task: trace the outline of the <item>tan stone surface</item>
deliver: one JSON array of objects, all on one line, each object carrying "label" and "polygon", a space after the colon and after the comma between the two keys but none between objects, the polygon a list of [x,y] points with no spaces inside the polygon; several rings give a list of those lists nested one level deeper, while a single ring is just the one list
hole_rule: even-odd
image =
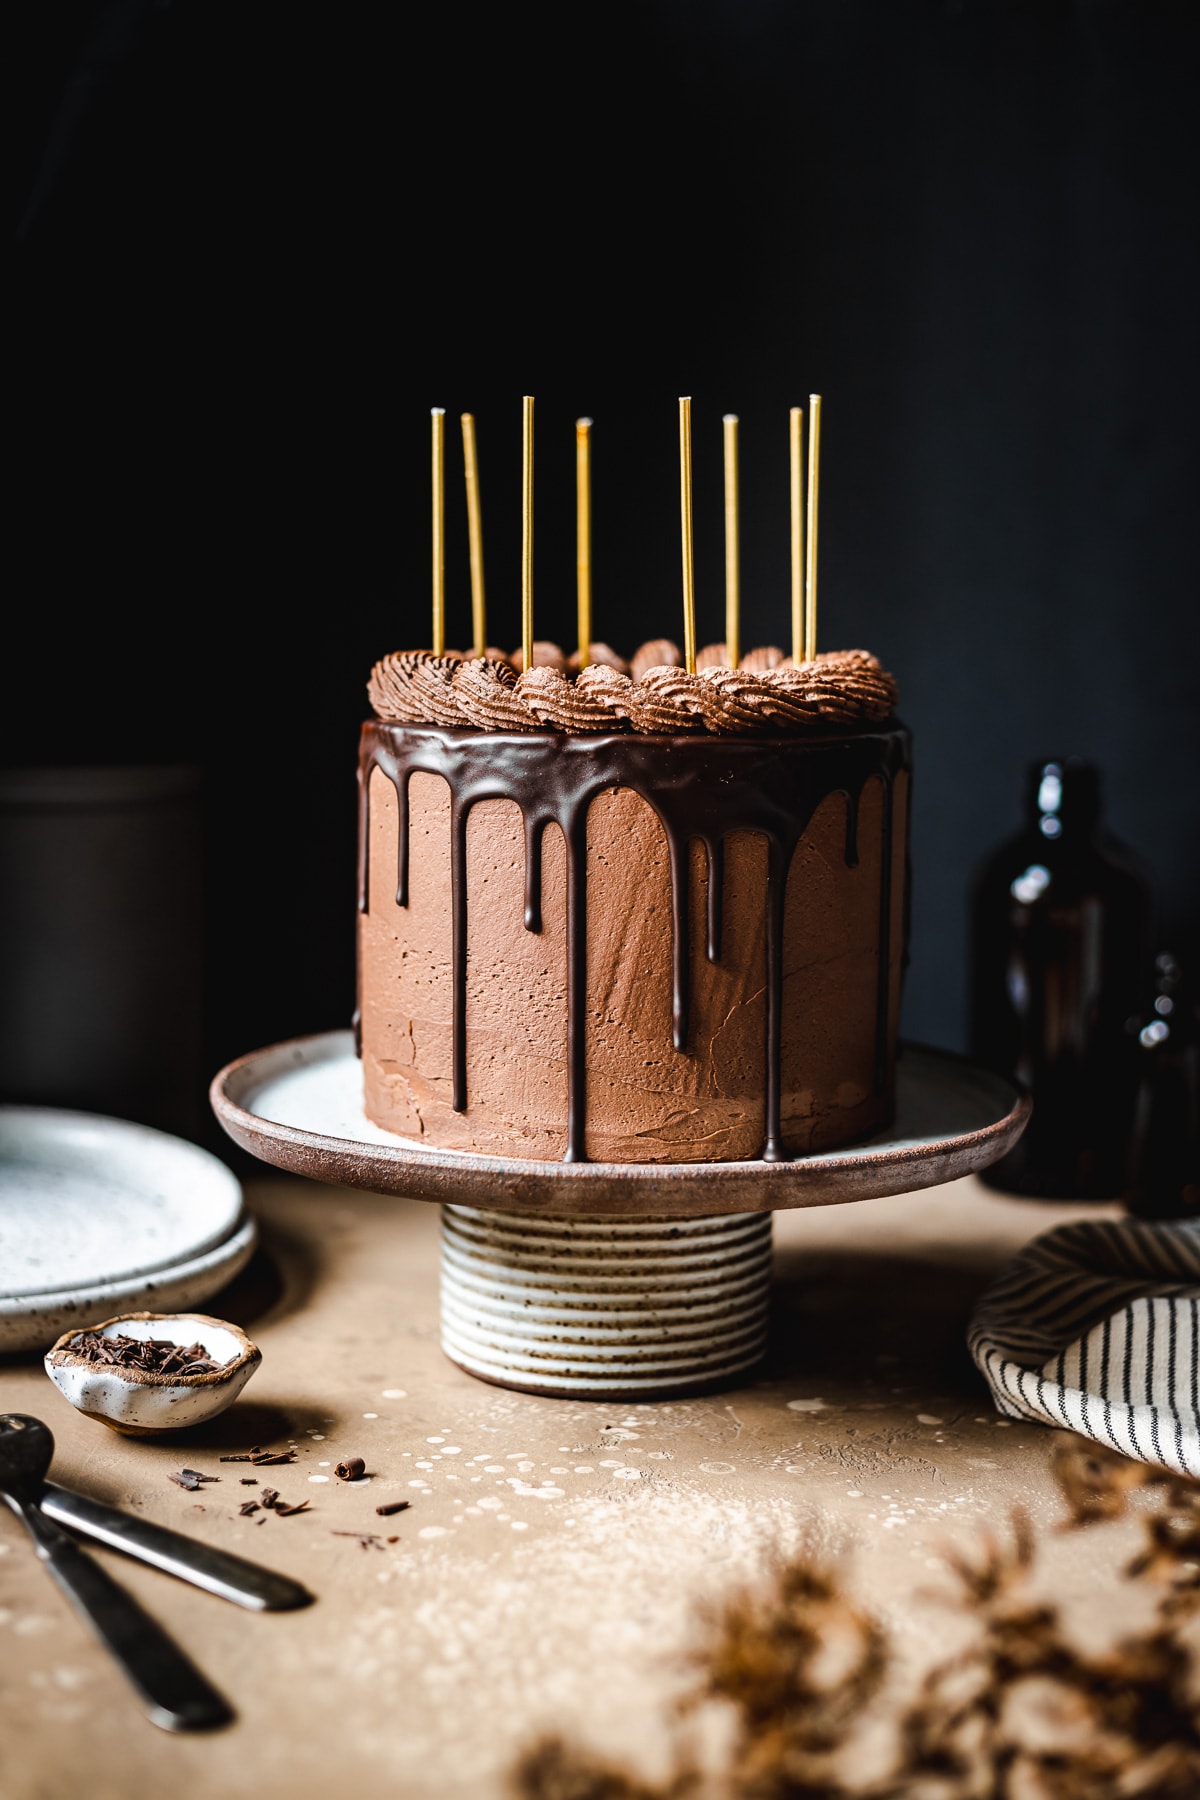
[{"label": "tan stone surface", "polygon": [[[542,931],[523,928],[524,841],[521,814],[514,801],[477,802],[468,817],[467,1111],[452,1111],[450,795],[443,779],[418,772],[410,780],[409,902],[395,907],[398,811],[394,787],[378,768],[370,777],[370,909],[360,922],[362,1031],[366,1110],[379,1125],[440,1146],[555,1160],[567,1145],[566,855],[560,830],[544,833]],[[587,1152],[594,1161],[703,1161],[754,1158],[764,1136],[766,840],[757,834],[735,833],[726,845],[722,957],[716,966],[705,955],[706,864],[700,844],[692,844],[690,885],[690,1028],[687,1054],[672,1047],[672,923],[669,860],[665,831],[650,805],[629,789],[598,795],[588,815]],[[844,863],[846,800],[836,793],[821,803],[797,849],[788,876],[784,929],[782,1119],[785,1142],[794,1151],[828,1148],[866,1136],[883,1122],[888,1102],[873,1091],[883,811],[881,783],[871,780],[861,799],[858,866]],[[896,782],[893,854],[890,1018],[893,1043],[899,1008],[907,776]]]},{"label": "tan stone surface", "polygon": [[[997,1419],[963,1347],[963,1325],[975,1295],[1018,1244],[1061,1219],[1105,1211],[1002,1199],[969,1180],[920,1195],[778,1216],[773,1346],[760,1378],[732,1392],[684,1402],[625,1406],[541,1400],[476,1383],[442,1358],[437,1339],[437,1210],[285,1178],[250,1186],[267,1251],[211,1308],[244,1324],[264,1350],[264,1365],[231,1413],[170,1445],[122,1440],[70,1411],[34,1358],[0,1362],[0,1407],[42,1415],[57,1435],[57,1479],[288,1570],[319,1596],[305,1613],[256,1617],[103,1552],[103,1560],[186,1645],[239,1709],[236,1725],[211,1739],[169,1738],[144,1721],[120,1679],[37,1565],[15,1518],[0,1516],[0,1792],[6,1800],[124,1800],[152,1794],[266,1800],[333,1795],[499,1800],[515,1753],[549,1726],[651,1767],[665,1754],[665,1708],[680,1686],[679,1650],[692,1640],[696,1607],[806,1537],[844,1556],[854,1586],[882,1611],[903,1653],[921,1657],[953,1644],[954,1618],[916,1595],[934,1579],[940,1545],[1002,1520],[1017,1498],[1043,1523],[1058,1514],[1046,1468],[1050,1434]],[[310,1499],[311,1514],[259,1524],[236,1517],[246,1467],[218,1463],[222,1450],[295,1440],[299,1464],[262,1472],[287,1500]],[[1075,1584],[1102,1613],[1114,1586],[1106,1542],[1082,1538],[1067,1546]],[[364,1488],[315,1479],[354,1453],[374,1472]],[[184,1462],[222,1479],[193,1495],[166,1480]],[[361,1529],[399,1540],[368,1551],[333,1531]],[[389,1498],[412,1498],[409,1512],[379,1520],[373,1508]]]}]

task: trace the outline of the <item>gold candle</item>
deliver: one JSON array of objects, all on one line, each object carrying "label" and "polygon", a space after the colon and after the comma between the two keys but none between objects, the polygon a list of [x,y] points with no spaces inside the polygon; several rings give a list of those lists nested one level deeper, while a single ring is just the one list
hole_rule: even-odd
[{"label": "gold candle", "polygon": [[797,665],[806,660],[805,620],[803,610],[803,555],[804,537],[802,489],[803,483],[803,408],[792,407],[789,416],[790,486],[790,549],[792,660]]},{"label": "gold candle", "polygon": [[694,560],[692,488],[691,397],[681,397],[679,402],[681,536],[684,621],[684,663],[687,673],[694,673],[696,653],[695,638]]},{"label": "gold candle", "polygon": [[432,512],[432,646],[434,655],[441,657],[444,651],[445,625],[445,571],[444,430],[445,408],[432,408],[431,414]]},{"label": "gold candle", "polygon": [[588,417],[576,420],[577,559],[577,633],[580,671],[589,665],[592,633],[590,433],[593,421]]},{"label": "gold candle", "polygon": [[527,670],[533,665],[533,453],[534,397],[523,396],[522,484],[522,646],[523,668]]},{"label": "gold candle", "polygon": [[810,420],[807,505],[808,524],[805,605],[805,660],[814,660],[817,654],[817,571],[819,472],[821,395],[810,395]]},{"label": "gold candle", "polygon": [[726,606],[725,637],[727,661],[731,668],[738,668],[740,653],[739,517],[738,512],[738,416],[726,413],[723,418],[725,549],[725,584]]},{"label": "gold candle", "polygon": [[479,485],[474,415],[465,412],[461,417],[469,543],[474,655],[482,658],[486,645],[486,620]]}]

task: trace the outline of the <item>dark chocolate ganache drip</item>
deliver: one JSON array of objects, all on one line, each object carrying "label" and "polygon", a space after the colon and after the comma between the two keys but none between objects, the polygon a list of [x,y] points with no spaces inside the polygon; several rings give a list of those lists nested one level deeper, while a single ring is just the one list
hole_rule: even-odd
[{"label": "dark chocolate ganache drip", "polygon": [[467,936],[466,826],[471,806],[486,799],[515,800],[523,813],[525,842],[525,926],[541,930],[541,843],[547,824],[558,823],[566,845],[567,897],[568,1112],[566,1162],[585,1161],[587,814],[591,801],[605,789],[630,788],[648,802],[663,824],[669,852],[673,926],[673,1043],[686,1052],[689,1003],[689,845],[694,838],[703,845],[707,860],[706,956],[720,961],[723,846],[729,833],[761,833],[768,845],[766,960],[766,1075],[763,1160],[788,1160],[781,1128],[783,931],[787,876],[794,850],[822,800],[837,792],[846,798],[845,863],[857,864],[858,813],[867,781],[879,778],[884,798],[875,1063],[876,1090],[884,1091],[888,1062],[894,779],[912,766],[909,731],[898,723],[845,735],[769,741],[691,736],[500,733],[372,721],[363,725],[360,750],[359,909],[368,910],[370,776],[378,767],[395,787],[399,809],[397,905],[408,905],[409,777],[417,771],[444,777],[450,789],[453,1013],[453,1108],[464,1112],[467,1104],[466,1002]]}]

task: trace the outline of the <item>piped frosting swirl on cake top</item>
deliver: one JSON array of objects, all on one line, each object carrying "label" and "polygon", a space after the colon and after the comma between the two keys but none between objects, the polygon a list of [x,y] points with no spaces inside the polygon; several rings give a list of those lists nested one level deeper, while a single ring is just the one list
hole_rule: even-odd
[{"label": "piped frosting swirl on cake top", "polygon": [[492,653],[476,659],[414,650],[385,656],[373,667],[367,688],[371,707],[380,721],[497,731],[615,732],[760,736],[816,732],[881,723],[895,712],[896,682],[872,654],[862,650],[823,653],[799,665],[772,648],[749,651],[736,670],[725,665],[723,645],[700,651],[694,675],[683,668],[677,647],[662,639],[641,647],[628,666],[602,646],[595,646],[590,664],[576,675],[555,646],[539,645],[531,668],[520,671],[511,659]]}]

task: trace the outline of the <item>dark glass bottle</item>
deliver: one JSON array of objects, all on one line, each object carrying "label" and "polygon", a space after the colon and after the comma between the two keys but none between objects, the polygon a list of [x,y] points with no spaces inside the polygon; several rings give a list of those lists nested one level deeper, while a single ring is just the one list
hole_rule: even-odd
[{"label": "dark glass bottle", "polygon": [[1152,993],[1146,1009],[1129,1022],[1139,1069],[1126,1203],[1129,1211],[1147,1219],[1175,1219],[1200,1216],[1200,1008],[1195,989],[1177,958],[1165,952],[1156,957]]},{"label": "dark glass bottle", "polygon": [[971,1052],[976,1061],[1023,1082],[1035,1101],[1030,1125],[1011,1153],[982,1174],[988,1184],[1007,1192],[1054,1198],[1117,1198],[1125,1191],[1137,1071],[1127,1023],[1144,999],[1150,923],[1150,891],[1130,852],[1102,830],[1099,774],[1095,766],[1072,758],[1034,763],[1027,775],[1027,822],[1023,831],[997,849],[979,870],[971,901]]}]

